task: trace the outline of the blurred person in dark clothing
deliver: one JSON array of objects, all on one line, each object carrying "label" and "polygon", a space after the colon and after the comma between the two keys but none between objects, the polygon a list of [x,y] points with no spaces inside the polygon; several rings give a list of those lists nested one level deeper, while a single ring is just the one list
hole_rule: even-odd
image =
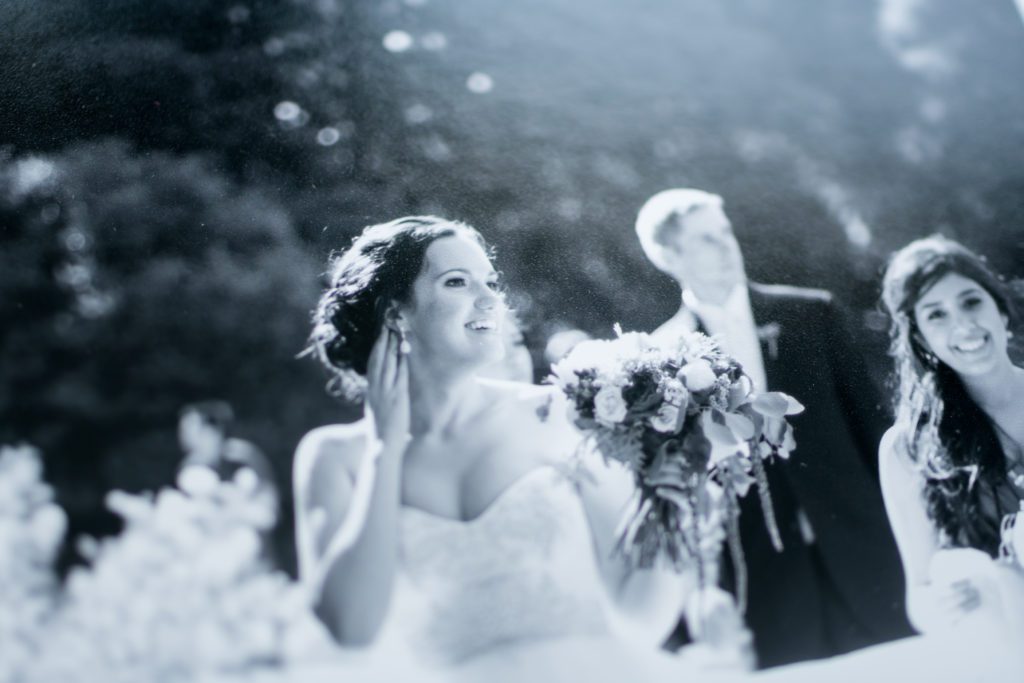
[{"label": "blurred person in dark clothing", "polygon": [[[748,282],[740,249],[720,196],[694,189],[672,189],[654,195],[640,210],[635,227],[648,260],[679,283],[683,300],[677,313],[653,333],[664,341],[695,330],[716,336],[724,350],[740,362],[756,389],[787,392],[806,406],[806,411],[793,419],[797,448],[788,461],[768,464],[768,478],[783,547],[777,552],[765,530],[765,518],[756,495],[742,499],[740,523],[742,542],[749,570],[749,599],[745,618],[752,631],[761,668],[834,655],[912,634],[903,607],[903,576],[895,543],[885,515],[878,479],[876,450],[887,423],[880,396],[852,343],[843,312],[828,291]],[[682,644],[689,638],[682,626],[668,646]],[[729,586],[733,569],[726,557],[722,581]]]}]

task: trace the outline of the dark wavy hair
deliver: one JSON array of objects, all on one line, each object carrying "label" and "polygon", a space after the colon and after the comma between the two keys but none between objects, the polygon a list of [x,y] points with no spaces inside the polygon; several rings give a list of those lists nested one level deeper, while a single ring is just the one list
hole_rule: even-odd
[{"label": "dark wavy hair", "polygon": [[999,510],[1000,491],[1007,487],[1005,455],[990,419],[967,392],[957,373],[930,352],[918,327],[913,308],[923,295],[943,277],[954,272],[975,282],[991,295],[1000,311],[1008,318],[1012,329],[1019,321],[1016,291],[987,266],[985,260],[953,240],[937,235],[914,241],[893,255],[884,275],[882,301],[890,317],[891,355],[894,359],[897,390],[895,405],[897,424],[905,426],[901,445],[925,477],[924,495],[929,516],[937,526],[944,545],[977,548],[995,556],[999,549],[1001,516],[1014,510]]},{"label": "dark wavy hair", "polygon": [[422,270],[427,249],[435,241],[444,237],[464,235],[480,244],[490,256],[490,251],[480,234],[469,225],[432,216],[410,216],[366,227],[346,251],[332,253],[326,275],[327,283],[313,316],[313,329],[304,354],[314,355],[334,376],[330,385],[331,391],[351,400],[360,400],[365,392],[368,357],[383,327],[388,308],[393,302],[409,303],[412,293],[413,283]]}]

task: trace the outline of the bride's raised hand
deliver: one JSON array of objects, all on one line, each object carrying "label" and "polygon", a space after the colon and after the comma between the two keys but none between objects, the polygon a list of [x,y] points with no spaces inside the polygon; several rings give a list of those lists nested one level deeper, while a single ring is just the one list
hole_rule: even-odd
[{"label": "bride's raised hand", "polygon": [[968,579],[960,579],[949,584],[936,586],[936,597],[940,607],[953,621],[957,621],[964,615],[973,611],[982,605],[981,591]]},{"label": "bride's raised hand", "polygon": [[403,450],[409,438],[410,416],[409,401],[408,358],[400,352],[399,335],[385,325],[369,356],[367,368],[367,383],[366,401],[374,420],[378,436],[386,446]]}]

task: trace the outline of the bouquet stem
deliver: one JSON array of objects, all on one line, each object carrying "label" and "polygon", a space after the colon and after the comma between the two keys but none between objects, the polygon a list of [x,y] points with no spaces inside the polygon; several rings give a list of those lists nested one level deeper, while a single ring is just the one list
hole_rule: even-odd
[{"label": "bouquet stem", "polygon": [[784,548],[774,512],[774,508],[762,458],[757,453],[751,458],[767,530],[774,548],[778,552],[782,552]]},{"label": "bouquet stem", "polygon": [[727,541],[735,573],[736,596],[739,610],[741,614],[745,614],[747,603],[747,597],[748,579],[744,553],[741,542],[739,526],[739,518],[740,512],[738,504],[730,495],[729,499]]}]

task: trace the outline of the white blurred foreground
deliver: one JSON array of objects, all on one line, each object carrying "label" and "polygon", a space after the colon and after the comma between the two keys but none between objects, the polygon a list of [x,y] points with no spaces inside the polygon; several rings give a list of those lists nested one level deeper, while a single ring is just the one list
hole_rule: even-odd
[{"label": "white blurred foreground", "polygon": [[155,494],[132,495],[116,491],[109,494],[106,505],[124,519],[125,529],[119,536],[98,542],[89,538],[79,544],[90,565],[73,569],[62,587],[56,579],[51,566],[67,527],[64,512],[54,504],[52,491],[41,479],[41,465],[37,452],[25,446],[0,450],[0,678],[4,681],[174,681],[278,669],[293,658],[314,659],[317,648],[331,649],[300,588],[283,573],[271,570],[262,558],[260,533],[274,525],[274,509],[259,490],[254,473],[243,468],[231,481],[222,482],[211,469],[187,467],[179,478],[179,489],[167,488]]}]

